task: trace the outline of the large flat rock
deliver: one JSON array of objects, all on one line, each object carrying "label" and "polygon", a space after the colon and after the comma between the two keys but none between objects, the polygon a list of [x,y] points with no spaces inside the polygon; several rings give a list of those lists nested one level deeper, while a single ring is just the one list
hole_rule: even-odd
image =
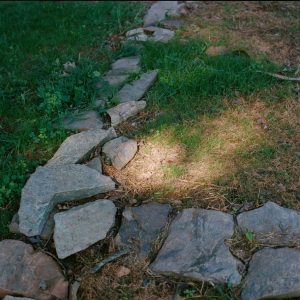
[{"label": "large flat rock", "polygon": [[166,226],[168,222],[168,216],[171,210],[170,205],[164,204],[153,203],[149,203],[138,207],[127,207],[123,213],[122,224],[116,239],[117,243],[121,246],[127,246],[135,249],[139,257],[144,258],[148,256],[150,252],[154,242],[158,239],[161,232]]},{"label": "large flat rock", "polygon": [[252,232],[256,240],[264,243],[265,244],[281,245],[294,244],[300,244],[300,213],[292,209],[284,208],[272,202],[268,202],[260,208],[238,214],[237,218],[238,226],[244,232]]},{"label": "large flat rock", "polygon": [[117,169],[120,170],[124,167],[132,160],[135,155],[137,151],[137,143],[135,140],[129,139],[126,137],[122,136],[108,142],[103,146],[102,151],[105,155],[106,159]]},{"label": "large flat rock", "polygon": [[140,65],[139,67],[140,62],[140,58],[138,56],[134,56],[132,57],[126,57],[119,59],[112,64],[111,69],[114,71],[119,73],[119,74],[138,73],[140,70]]},{"label": "large flat rock", "polygon": [[64,212],[59,213],[54,216],[55,223],[54,240],[57,254],[60,259],[63,259],[73,254],[86,249],[93,244],[105,238],[108,232],[115,223],[115,217],[117,210],[112,201],[106,200],[97,200],[97,201],[76,207]]},{"label": "large flat rock", "polygon": [[141,99],[151,86],[153,84],[157,77],[158,72],[156,70],[146,73],[142,74],[138,80],[136,80],[129,84],[127,84],[120,90],[116,96],[116,99],[121,103],[132,101],[137,101]]},{"label": "large flat rock", "polygon": [[130,102],[122,103],[114,107],[107,110],[107,114],[109,115],[111,122],[111,126],[115,126],[121,123],[129,118],[134,116],[143,110],[146,106],[146,102],[144,101],[128,101]]},{"label": "large flat rock", "polygon": [[63,120],[63,128],[68,129],[81,131],[85,131],[90,129],[94,129],[96,128],[101,129],[103,126],[103,122],[99,115],[96,111],[89,111],[85,112],[79,113],[68,117]]},{"label": "large flat rock", "polygon": [[126,33],[126,39],[130,41],[138,41],[142,42],[146,41],[159,42],[166,43],[174,37],[175,33],[174,31],[168,29],[157,27],[151,26],[143,28],[139,28],[131,30]]},{"label": "large flat rock", "polygon": [[241,300],[275,299],[288,299],[300,296],[300,250],[289,248],[280,248],[276,249],[266,248],[255,253],[252,258],[250,264],[245,280],[244,287],[241,296]]},{"label": "large flat rock", "polygon": [[52,158],[48,161],[47,166],[59,165],[80,163],[84,162],[84,160],[88,159],[90,154],[99,147],[113,138],[117,137],[115,130],[112,128],[107,129],[109,130],[99,129],[85,131],[77,134],[72,135],[65,140],[61,145]]},{"label": "large flat rock", "polygon": [[179,4],[178,1],[156,1],[150,8],[144,17],[144,27],[155,24],[163,20],[167,17],[174,16],[179,16],[180,14],[180,10],[184,4]]},{"label": "large flat rock", "polygon": [[229,283],[235,285],[239,284],[241,280],[241,276],[238,271],[239,261],[233,257],[229,250],[229,247],[225,244],[225,240],[231,238],[234,232],[234,221],[231,215],[218,211],[190,208],[192,209],[185,209],[175,218],[170,227],[170,231],[166,241],[163,246],[154,262],[150,266],[153,271],[166,275],[171,275],[196,280],[217,283]]},{"label": "large flat rock", "polygon": [[59,266],[51,257],[39,251],[34,251],[31,245],[15,240],[2,240],[0,244],[0,298],[9,295],[17,295],[42,300],[63,299],[67,299],[68,295],[68,283],[65,279]]},{"label": "large flat rock", "polygon": [[35,300],[32,298],[18,297],[10,296],[6,296],[2,299],[5,300]]},{"label": "large flat rock", "polygon": [[38,167],[35,172],[30,177],[22,191],[20,208],[18,213],[19,217],[19,231],[27,236],[33,236],[40,235],[42,231],[49,214],[57,203],[86,198],[100,193],[104,193],[115,189],[115,184],[110,177],[104,176],[97,171],[83,165],[70,164],[66,165],[47,167]]}]

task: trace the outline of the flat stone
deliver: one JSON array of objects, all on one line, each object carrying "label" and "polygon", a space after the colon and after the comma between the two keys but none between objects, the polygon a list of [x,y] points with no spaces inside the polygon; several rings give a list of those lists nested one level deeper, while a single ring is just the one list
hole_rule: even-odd
[{"label": "flat stone", "polygon": [[34,251],[33,246],[17,240],[2,240],[0,243],[0,267],[1,271],[0,278],[0,298],[10,295],[15,295],[42,300],[63,299],[67,299],[68,295],[68,282],[66,281],[58,264],[49,256],[40,251]]},{"label": "flat stone", "polygon": [[[40,236],[43,240],[47,240],[51,238],[53,232],[54,226],[54,214],[58,211],[54,208],[52,212],[50,214],[40,235]],[[19,217],[17,212],[13,217],[11,224],[9,225],[9,229],[11,233],[13,233],[20,234],[19,223]]]},{"label": "flat stone", "polygon": [[38,167],[35,172],[30,177],[22,191],[20,208],[18,213],[20,224],[19,223],[20,232],[28,236],[33,236],[40,235],[44,227],[46,221],[50,213],[56,204],[76,200],[87,198],[100,193],[104,193],[115,189],[115,184],[110,177],[102,175],[97,171],[83,165],[70,164],[66,165],[46,167]]},{"label": "flat stone", "polygon": [[167,239],[154,262],[149,267],[155,272],[166,275],[170,275],[195,280],[217,283],[229,283],[233,285],[238,285],[241,280],[241,276],[238,271],[240,262],[234,258],[225,242],[226,239],[230,239],[234,232],[234,221],[231,215],[218,211],[190,208],[192,209],[184,209],[175,219],[171,224],[169,234]]},{"label": "flat stone", "polygon": [[88,166],[88,167],[98,171],[101,175],[102,173],[102,163],[100,157],[96,157],[94,158],[88,162],[87,161],[86,166]]},{"label": "flat stone", "polygon": [[116,99],[121,103],[132,101],[137,101],[141,99],[151,86],[153,84],[157,77],[158,72],[156,70],[146,73],[142,74],[138,80],[136,80],[129,84],[127,84],[120,90],[116,96]]},{"label": "flat stone", "polygon": [[57,254],[60,259],[63,259],[73,254],[88,248],[88,247],[97,242],[104,239],[109,231],[115,223],[115,217],[117,210],[112,201],[108,200],[98,200],[93,202],[73,208],[67,211],[59,213],[54,216],[55,223],[54,240]]},{"label": "flat stone", "polygon": [[115,126],[126,120],[131,117],[134,116],[143,110],[146,106],[146,102],[144,101],[128,101],[130,102],[122,103],[112,108],[107,110],[107,114],[108,114],[111,120],[111,126]]},{"label": "flat stone", "polygon": [[101,129],[97,129],[85,131],[80,133],[69,136],[61,145],[52,158],[48,161],[47,166],[59,165],[80,163],[89,158],[89,156],[96,148],[101,146],[105,143],[113,138],[117,137],[115,130],[112,127],[107,130]]},{"label": "flat stone", "polygon": [[137,142],[131,139],[127,139],[129,138],[122,136],[108,142],[103,146],[102,151],[105,155],[105,156],[108,160],[116,169],[120,170],[124,167],[132,160],[135,155],[137,151]]},{"label": "flat stone", "polygon": [[129,77],[129,75],[123,74],[119,74],[111,70],[109,71],[108,71],[104,77],[104,80],[108,82],[110,86],[117,86],[121,85],[125,82],[126,82]]},{"label": "flat stone", "polygon": [[155,24],[165,19],[166,17],[171,16],[179,16],[180,14],[180,10],[184,4],[180,4],[179,5],[177,1],[156,1],[151,7],[146,14],[144,18],[144,26],[148,26],[154,24]]},{"label": "flat stone", "polygon": [[287,245],[300,244],[300,213],[292,209],[284,208],[272,202],[268,202],[260,208],[238,214],[237,218],[238,226],[244,233],[248,232],[252,232],[255,240],[262,242],[265,244],[278,245]]},{"label": "flat stone", "polygon": [[185,26],[185,21],[180,19],[168,19],[170,20],[165,20],[160,23],[165,27],[165,28],[170,30],[179,29]]},{"label": "flat stone", "polygon": [[150,27],[140,28],[128,31],[126,34],[127,38],[127,40],[140,41],[144,41],[161,42],[166,43],[175,36],[175,32],[168,29],[157,27],[152,26]]},{"label": "flat stone", "polygon": [[133,56],[135,57],[127,57],[119,59],[112,64],[111,68],[114,72],[118,72],[119,74],[138,73],[140,70],[140,65],[139,67],[140,62],[140,58],[137,56]]},{"label": "flat stone", "polygon": [[166,226],[168,222],[168,216],[171,210],[171,206],[166,204],[150,203],[135,207],[127,207],[123,213],[122,224],[116,239],[118,245],[123,246],[128,246],[135,249],[139,257],[144,258],[148,256],[152,249],[153,244],[159,237],[162,231]]},{"label": "flat stone", "polygon": [[274,299],[282,299],[298,297],[300,296],[300,251],[292,248],[280,248],[276,249],[266,248],[255,253],[250,262],[248,272],[245,278],[244,287],[242,291],[241,298],[243,300]]},{"label": "flat stone", "polygon": [[82,131],[98,128],[100,129],[104,126],[102,120],[99,115],[96,111],[86,111],[88,112],[84,112],[71,116],[68,117],[63,120],[63,128],[68,129]]}]

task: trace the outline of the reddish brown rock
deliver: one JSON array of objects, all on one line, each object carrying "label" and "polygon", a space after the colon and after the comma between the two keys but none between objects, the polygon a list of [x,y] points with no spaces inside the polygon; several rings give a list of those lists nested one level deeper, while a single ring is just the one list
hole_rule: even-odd
[{"label": "reddish brown rock", "polygon": [[0,298],[9,295],[15,295],[33,298],[37,300],[68,299],[68,283],[65,279],[58,264],[49,256],[39,251],[34,251],[33,246],[17,240],[2,240],[0,244]]}]

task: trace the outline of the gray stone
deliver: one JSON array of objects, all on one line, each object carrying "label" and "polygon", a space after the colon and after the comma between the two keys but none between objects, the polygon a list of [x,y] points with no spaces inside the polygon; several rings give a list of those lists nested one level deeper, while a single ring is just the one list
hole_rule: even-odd
[{"label": "gray stone", "polygon": [[137,101],[141,99],[151,86],[153,84],[157,77],[158,72],[156,70],[146,73],[142,74],[138,80],[136,80],[129,84],[127,84],[120,90],[116,96],[116,99],[121,103],[132,101]]},{"label": "gray stone", "polygon": [[155,24],[165,19],[166,17],[171,16],[179,16],[180,14],[180,10],[184,4],[180,4],[179,5],[177,1],[156,1],[151,7],[148,11],[144,18],[144,26],[148,26],[154,24]]},{"label": "gray stone", "polygon": [[108,142],[103,146],[102,151],[105,155],[105,156],[109,161],[116,169],[120,170],[124,167],[132,160],[135,155],[137,151],[137,142],[131,139],[127,139],[129,138],[122,136]]},{"label": "gray stone", "polygon": [[35,172],[30,177],[22,191],[20,208],[18,213],[20,222],[20,232],[28,236],[33,236],[40,235],[47,219],[50,213],[56,204],[86,198],[100,193],[104,193],[115,189],[115,184],[110,177],[102,175],[97,171],[83,165],[69,164],[71,165],[64,165],[48,167],[38,167]]},{"label": "gray stone", "polygon": [[4,300],[35,300],[32,298],[18,297],[11,296],[7,296],[2,299]]},{"label": "gray stone", "polygon": [[63,128],[67,129],[83,131],[91,129],[99,128],[100,130],[103,126],[103,123],[99,115],[96,111],[86,111],[88,112],[84,112],[74,115],[68,117],[63,120]]},{"label": "gray stone", "polygon": [[62,299],[67,299],[68,295],[68,281],[66,281],[59,266],[54,259],[40,251],[34,251],[32,246],[21,241],[15,240],[1,240],[0,245],[0,298],[10,295],[17,295],[19,296],[43,300]]},{"label": "gray stone", "polygon": [[131,117],[136,115],[146,107],[146,102],[144,101],[128,101],[130,102],[122,103],[112,108],[107,110],[107,114],[109,115],[111,122],[111,126],[115,126],[126,120]]},{"label": "gray stone", "polygon": [[152,27],[140,28],[131,30],[126,33],[127,40],[140,41],[146,41],[161,42],[166,43],[175,36],[175,32],[171,31],[171,30],[163,28],[151,26]]},{"label": "gray stone", "polygon": [[255,253],[251,259],[249,268],[246,276],[243,290],[241,296],[241,300],[275,299],[283,299],[296,297],[300,297],[300,251],[295,249],[287,248],[280,248],[276,249],[266,248]]},{"label": "gray stone", "polygon": [[97,200],[97,201],[76,207],[64,212],[59,213],[54,216],[55,222],[54,240],[57,254],[60,259],[63,259],[73,254],[88,248],[88,247],[97,242],[104,239],[109,231],[115,223],[115,217],[117,210],[112,201],[106,200]]},{"label": "gray stone", "polygon": [[88,167],[98,171],[98,172],[102,174],[102,163],[100,157],[96,157],[94,158],[87,163],[86,166],[88,166]]},{"label": "gray stone", "polygon": [[265,244],[282,245],[289,245],[300,244],[300,213],[294,210],[282,207],[272,202],[267,202],[265,205],[257,209],[241,213],[237,217],[238,227],[244,232],[252,232],[254,235],[254,239]]},{"label": "gray stone", "polygon": [[104,80],[108,82],[110,86],[118,86],[123,84],[129,77],[129,75],[124,74],[120,74],[111,70],[109,71],[108,71],[104,77]]},{"label": "gray stone", "polygon": [[175,219],[171,225],[169,234],[155,261],[151,264],[150,268],[155,272],[166,275],[171,275],[194,280],[217,283],[229,283],[233,285],[239,284],[241,280],[241,276],[238,271],[240,262],[234,258],[225,242],[226,239],[230,239],[234,232],[234,221],[231,215],[218,211],[190,208],[192,209],[184,209]]},{"label": "gray stone", "polygon": [[127,57],[119,59],[113,63],[111,67],[114,72],[118,72],[119,74],[138,73],[140,70],[140,65],[139,67],[140,62],[140,58],[136,56],[132,57]]},{"label": "gray stone", "polygon": [[64,71],[70,73],[74,71],[76,67],[76,66],[75,62],[73,62],[67,61],[64,65],[63,63]]},{"label": "gray stone", "polygon": [[121,246],[128,246],[134,248],[137,252],[138,256],[142,258],[146,258],[149,254],[154,243],[159,237],[162,231],[166,226],[168,222],[168,216],[171,210],[171,206],[166,204],[150,203],[149,204],[145,204],[138,207],[127,207],[123,213],[122,224],[116,239],[117,243]]},{"label": "gray stone", "polygon": [[85,160],[89,158],[89,156],[96,148],[101,146],[105,143],[113,138],[117,137],[115,130],[112,128],[107,129],[109,130],[97,129],[85,131],[77,134],[72,135],[65,140],[51,159],[48,161],[47,166],[70,164],[81,163]]},{"label": "gray stone", "polygon": [[165,28],[170,30],[179,29],[185,26],[185,21],[180,19],[168,19],[170,20],[165,20],[160,23],[165,27]]},{"label": "gray stone", "polygon": [[[41,238],[45,240],[47,240],[51,238],[53,232],[54,226],[54,214],[57,213],[57,209],[53,209],[53,210],[50,214],[40,235]],[[10,223],[9,228],[10,232],[18,234],[20,234],[19,223],[19,217],[17,212],[13,217],[11,224]]]}]

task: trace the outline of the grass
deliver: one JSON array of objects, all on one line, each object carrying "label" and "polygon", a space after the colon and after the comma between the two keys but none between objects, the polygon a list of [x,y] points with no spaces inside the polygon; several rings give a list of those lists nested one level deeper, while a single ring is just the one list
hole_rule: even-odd
[{"label": "grass", "polygon": [[[62,117],[74,108],[87,107],[92,104],[96,96],[94,85],[99,76],[108,66],[114,58],[114,53],[107,42],[108,37],[118,34],[140,23],[144,4],[115,2],[82,3],[24,2],[9,3],[0,3],[1,14],[0,21],[0,74],[0,138],[1,142],[0,151],[0,211],[0,236],[5,237],[8,233],[7,226],[18,206],[21,189],[29,175],[38,164],[42,164],[49,159],[62,140],[67,136],[67,132],[53,128],[53,122]],[[62,77],[63,64],[68,61],[75,61],[77,68],[69,77]]]}]

